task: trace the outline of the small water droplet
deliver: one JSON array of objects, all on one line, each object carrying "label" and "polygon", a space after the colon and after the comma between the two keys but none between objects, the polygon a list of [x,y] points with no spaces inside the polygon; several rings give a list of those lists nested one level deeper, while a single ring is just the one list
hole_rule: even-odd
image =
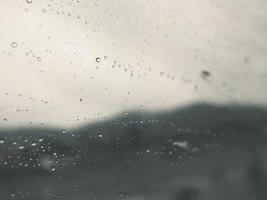
[{"label": "small water droplet", "polygon": [[100,57],[96,57],[96,59],[95,59],[97,63],[100,63],[101,62],[101,58]]},{"label": "small water droplet", "polygon": [[12,43],[11,41],[11,47],[13,48],[17,48],[18,46],[18,44],[17,43],[13,41]]},{"label": "small water droplet", "polygon": [[48,9],[44,8],[41,10],[45,13],[48,11],[46,10]]},{"label": "small water droplet", "polygon": [[211,75],[211,73],[209,71],[205,70],[204,69],[201,73],[202,80],[203,79],[208,79]]},{"label": "small water droplet", "polygon": [[177,146],[181,148],[187,148],[188,146],[188,142],[186,141],[174,141],[172,145],[175,146]]},{"label": "small water droplet", "polygon": [[30,4],[34,1],[31,0],[26,0],[27,3]]}]

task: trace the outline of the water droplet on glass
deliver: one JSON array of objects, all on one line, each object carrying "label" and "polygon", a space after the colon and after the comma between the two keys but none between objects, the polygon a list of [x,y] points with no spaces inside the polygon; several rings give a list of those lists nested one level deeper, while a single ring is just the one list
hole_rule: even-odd
[{"label": "water droplet on glass", "polygon": [[208,79],[211,75],[211,73],[209,71],[205,70],[204,69],[201,73],[202,80],[203,79]]},{"label": "water droplet on glass", "polygon": [[41,57],[37,57],[37,61],[41,62],[39,61],[41,61]]},{"label": "water droplet on glass", "polygon": [[48,9],[44,8],[41,10],[45,13],[48,11],[46,10]]},{"label": "water droplet on glass", "polygon": [[187,148],[188,146],[188,142],[186,141],[175,141],[174,143],[173,141],[173,146],[177,146],[181,148]]},{"label": "water droplet on glass", "polygon": [[30,4],[34,1],[31,0],[26,0],[27,3]]},{"label": "water droplet on glass", "polygon": [[17,48],[18,44],[17,43],[13,41],[12,43],[11,41],[11,47],[13,48]]},{"label": "water droplet on glass", "polygon": [[100,63],[101,62],[101,58],[100,57],[96,57],[96,59],[95,59],[97,63]]}]

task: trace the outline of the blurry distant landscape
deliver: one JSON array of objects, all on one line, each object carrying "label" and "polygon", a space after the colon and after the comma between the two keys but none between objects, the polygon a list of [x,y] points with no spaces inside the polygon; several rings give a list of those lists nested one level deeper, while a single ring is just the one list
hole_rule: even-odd
[{"label": "blurry distant landscape", "polygon": [[167,112],[149,113],[132,112],[123,114],[106,121],[71,130],[62,130],[41,128],[29,129],[0,129],[0,200],[15,199],[42,200],[62,199],[71,200],[101,199],[106,200],[114,199],[149,200],[237,200],[267,200],[267,109],[261,107],[232,105],[218,106],[203,104],[199,104]]},{"label": "blurry distant landscape", "polygon": [[267,33],[267,0],[134,0],[130,1],[102,0],[0,0],[0,171],[0,200],[267,200]]}]

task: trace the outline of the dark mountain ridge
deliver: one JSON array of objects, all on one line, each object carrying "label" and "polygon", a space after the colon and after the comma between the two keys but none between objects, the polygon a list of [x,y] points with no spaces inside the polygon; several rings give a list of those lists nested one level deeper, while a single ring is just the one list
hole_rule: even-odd
[{"label": "dark mountain ridge", "polygon": [[[8,194],[12,191],[17,191],[21,184],[26,184],[23,191],[31,191],[35,196],[29,195],[29,199],[55,199],[51,197],[42,197],[43,188],[52,187],[59,193],[66,188],[73,188],[66,181],[78,185],[81,193],[65,191],[68,195],[62,199],[85,199],[78,195],[83,195],[88,191],[95,194],[99,189],[107,192],[97,199],[117,199],[116,193],[127,190],[127,194],[135,197],[141,195],[143,199],[179,199],[183,200],[206,199],[236,199],[240,197],[244,199],[265,199],[267,195],[264,189],[267,184],[267,157],[265,153],[267,149],[267,109],[263,107],[230,105],[219,106],[204,104],[199,104],[166,112],[141,113],[137,112],[124,113],[108,120],[71,130],[49,129],[40,128],[28,129],[0,130],[0,194],[4,194],[2,199],[9,199]],[[233,191],[232,187],[245,187],[244,191]],[[129,191],[131,187],[135,188],[133,194]],[[160,192],[158,197],[152,194]],[[34,193],[30,187],[36,188]],[[226,189],[229,194],[224,195]],[[36,182],[39,178],[42,182]],[[127,195],[123,198],[128,199]]]}]

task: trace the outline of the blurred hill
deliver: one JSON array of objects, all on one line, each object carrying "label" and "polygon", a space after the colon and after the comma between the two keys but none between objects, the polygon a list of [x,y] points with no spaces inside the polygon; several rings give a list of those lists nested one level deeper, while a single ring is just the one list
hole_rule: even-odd
[{"label": "blurred hill", "polygon": [[124,113],[106,121],[71,130],[63,130],[39,128],[32,129],[0,130],[0,199],[112,199],[168,199],[172,200],[217,199],[257,199],[262,200],[267,198],[266,190],[267,186],[267,109],[259,107],[231,105],[221,106],[198,104],[167,112],[142,113],[136,112]]}]

